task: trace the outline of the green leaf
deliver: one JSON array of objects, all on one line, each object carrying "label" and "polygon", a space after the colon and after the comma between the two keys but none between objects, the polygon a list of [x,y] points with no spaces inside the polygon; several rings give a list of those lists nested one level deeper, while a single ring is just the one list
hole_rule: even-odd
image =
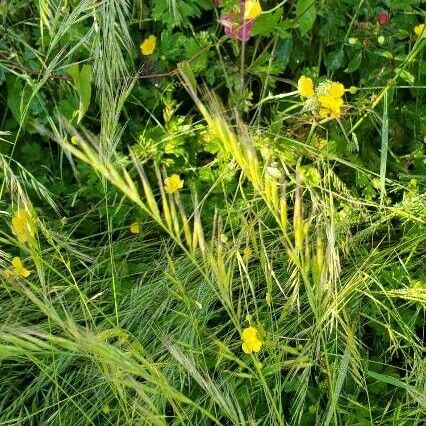
[{"label": "green leaf", "polygon": [[90,105],[91,97],[92,71],[92,66],[85,64],[81,66],[81,71],[78,64],[72,64],[68,69],[68,73],[71,77],[73,81],[75,88],[79,95],[80,101],[79,109],[75,112],[78,117],[78,122],[80,122],[84,115],[87,111]]},{"label": "green leaf", "polygon": [[275,33],[280,32],[281,28],[280,21],[282,14],[282,10],[280,9],[273,13],[263,14],[257,18],[253,26],[252,34],[253,36],[258,35],[272,35]]},{"label": "green leaf", "polygon": [[293,39],[291,38],[286,38],[279,43],[277,47],[277,58],[281,69],[284,69],[288,62],[290,58],[290,56],[293,46]]},{"label": "green leaf", "polygon": [[67,72],[71,77],[76,88],[79,86],[79,66],[78,64],[74,64],[69,67]]},{"label": "green leaf", "polygon": [[316,1],[314,0],[297,0],[296,11],[297,20],[299,24],[299,28],[303,36],[313,27],[316,17],[317,10],[315,5]]},{"label": "green leaf", "polygon": [[329,55],[327,62],[327,66],[330,71],[333,71],[338,69],[342,67],[344,58],[344,53],[342,49],[338,49],[340,50],[335,51]]},{"label": "green leaf", "polygon": [[397,68],[396,70],[396,74],[401,78],[411,85],[414,84],[415,80],[415,77],[408,71],[403,69]]},{"label": "green leaf", "polygon": [[346,73],[350,73],[355,71],[360,67],[362,60],[363,54],[362,56],[362,51],[358,51],[352,58],[349,63],[346,69],[345,70]]},{"label": "green leaf", "polygon": [[80,105],[80,115],[81,119],[88,109],[90,105],[91,97],[92,72],[91,65],[86,64],[82,66],[80,73],[79,83],[80,82],[79,88],[80,100],[81,100]]}]

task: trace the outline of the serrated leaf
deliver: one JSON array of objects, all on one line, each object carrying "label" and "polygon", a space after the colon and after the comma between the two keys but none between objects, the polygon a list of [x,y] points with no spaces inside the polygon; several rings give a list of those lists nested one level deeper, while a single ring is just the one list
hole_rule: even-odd
[{"label": "serrated leaf", "polygon": [[252,33],[253,36],[258,35],[271,35],[280,29],[279,21],[280,21],[282,14],[282,10],[280,9],[273,13],[263,14],[257,18],[253,26]]},{"label": "serrated leaf", "polygon": [[316,17],[317,10],[315,5],[316,1],[314,0],[298,0],[296,7],[296,13],[297,21],[299,24],[299,28],[303,36],[313,27]]}]

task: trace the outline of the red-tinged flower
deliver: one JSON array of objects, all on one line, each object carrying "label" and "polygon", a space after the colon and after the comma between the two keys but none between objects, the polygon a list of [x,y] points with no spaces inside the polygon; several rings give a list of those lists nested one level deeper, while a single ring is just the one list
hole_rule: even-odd
[{"label": "red-tinged flower", "polygon": [[384,25],[388,23],[390,16],[388,11],[383,10],[378,14],[377,19],[380,25]]},{"label": "red-tinged flower", "polygon": [[222,5],[222,0],[214,0],[214,2],[218,8],[219,7]]},{"label": "red-tinged flower", "polygon": [[240,14],[233,13],[229,13],[221,16],[219,21],[224,27],[225,34],[230,37],[243,42],[246,42],[250,39],[254,20],[241,20]]}]

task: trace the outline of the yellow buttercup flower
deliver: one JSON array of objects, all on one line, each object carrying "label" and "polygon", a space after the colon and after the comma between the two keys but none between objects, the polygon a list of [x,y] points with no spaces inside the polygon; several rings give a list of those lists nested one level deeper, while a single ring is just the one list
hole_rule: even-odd
[{"label": "yellow buttercup flower", "polygon": [[320,116],[323,117],[331,116],[339,119],[341,112],[341,108],[343,104],[343,99],[339,97],[335,97],[330,95],[326,95],[322,96],[319,96],[318,100],[319,100],[321,106],[320,111]]},{"label": "yellow buttercup flower", "polygon": [[32,273],[27,269],[25,268],[20,258],[18,257],[14,257],[11,262],[13,268],[10,268],[3,271],[3,274],[7,279],[19,277],[27,278]]},{"label": "yellow buttercup flower", "polygon": [[258,332],[256,328],[252,327],[248,327],[243,330],[241,336],[242,341],[243,341],[242,345],[242,349],[246,354],[250,354],[253,352],[259,352],[262,346],[262,342],[258,337]]},{"label": "yellow buttercup flower", "polygon": [[298,83],[298,88],[299,94],[303,97],[309,98],[314,96],[315,92],[314,91],[314,87],[312,79],[303,75],[299,78]]},{"label": "yellow buttercup flower", "polygon": [[18,209],[15,213],[12,218],[12,224],[11,229],[13,234],[17,237],[19,241],[23,243],[27,242],[30,238],[34,237],[34,224],[32,219],[29,213],[23,209]]},{"label": "yellow buttercup flower", "polygon": [[244,15],[244,19],[246,20],[250,20],[255,19],[262,14],[262,9],[259,0],[247,0],[245,3]]},{"label": "yellow buttercup flower", "polygon": [[141,54],[146,56],[150,55],[154,52],[156,45],[156,37],[153,35],[151,35],[143,41],[140,45]]},{"label": "yellow buttercup flower", "polygon": [[319,95],[318,99],[320,106],[319,110],[319,114],[321,118],[325,118],[330,117],[335,118],[339,118],[341,114],[341,108],[344,102],[342,98],[344,94],[344,88],[343,84],[336,82],[332,82],[327,86],[325,87],[325,91],[321,92],[324,94]]},{"label": "yellow buttercup flower", "polygon": [[419,37],[426,37],[426,24],[420,24],[415,27],[414,28],[414,33]]},{"label": "yellow buttercup flower", "polygon": [[171,194],[183,188],[184,180],[181,179],[178,174],[174,174],[169,177],[167,177],[164,181],[164,189],[167,193]]},{"label": "yellow buttercup flower", "polygon": [[135,221],[130,226],[130,232],[133,234],[139,234],[140,232],[140,227],[139,222]]}]

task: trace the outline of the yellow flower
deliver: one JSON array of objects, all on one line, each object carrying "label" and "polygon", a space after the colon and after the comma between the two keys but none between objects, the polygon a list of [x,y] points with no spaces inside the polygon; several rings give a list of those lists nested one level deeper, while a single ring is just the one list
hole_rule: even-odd
[{"label": "yellow flower", "polygon": [[259,352],[262,346],[262,342],[258,337],[258,332],[256,328],[252,327],[249,327],[244,329],[241,335],[241,338],[243,342],[242,345],[242,349],[246,354],[250,354],[253,352]]},{"label": "yellow flower", "polygon": [[156,45],[156,37],[153,35],[151,35],[143,41],[140,45],[140,48],[142,55],[150,55],[154,52]]},{"label": "yellow flower", "polygon": [[314,87],[312,79],[308,77],[302,75],[299,79],[298,82],[298,88],[299,94],[303,97],[309,98],[314,96]]},{"label": "yellow flower", "polygon": [[261,15],[262,11],[261,4],[260,6],[259,0],[248,0],[245,2],[245,6],[244,19],[246,20],[250,20],[255,19],[259,16]]},{"label": "yellow flower", "polygon": [[343,99],[339,97],[335,97],[328,95],[319,96],[318,100],[319,100],[321,106],[320,111],[320,117],[326,117],[331,116],[336,118],[340,117],[341,112],[340,110],[343,104]]},{"label": "yellow flower", "polygon": [[139,234],[140,232],[140,227],[139,222],[135,221],[130,226],[130,232],[133,234]]},{"label": "yellow flower", "polygon": [[331,117],[335,118],[339,118],[341,114],[341,108],[344,102],[342,98],[344,94],[344,87],[342,83],[332,82],[326,87],[326,91],[321,95],[317,97],[320,104],[319,115],[323,118]]},{"label": "yellow flower", "polygon": [[426,33],[425,30],[426,24],[420,24],[415,27],[414,28],[414,33],[419,37],[426,37]]},{"label": "yellow flower", "polygon": [[4,276],[7,278],[15,278],[19,276],[24,278],[28,278],[31,273],[29,270],[24,267],[20,258],[18,257],[14,257],[11,262],[13,268],[8,269],[4,271]]},{"label": "yellow flower", "polygon": [[12,224],[11,229],[13,234],[17,237],[20,242],[24,243],[34,236],[34,226],[33,221],[30,215],[23,209],[18,209],[15,213],[12,218]]},{"label": "yellow flower", "polygon": [[175,174],[174,174],[169,177],[167,177],[164,181],[164,188],[167,193],[171,194],[177,191],[183,187],[184,181],[185,180],[180,179],[179,175]]},{"label": "yellow flower", "polygon": [[329,96],[336,97],[342,97],[344,94],[345,89],[343,84],[336,82],[332,82],[328,90],[328,92]]}]

